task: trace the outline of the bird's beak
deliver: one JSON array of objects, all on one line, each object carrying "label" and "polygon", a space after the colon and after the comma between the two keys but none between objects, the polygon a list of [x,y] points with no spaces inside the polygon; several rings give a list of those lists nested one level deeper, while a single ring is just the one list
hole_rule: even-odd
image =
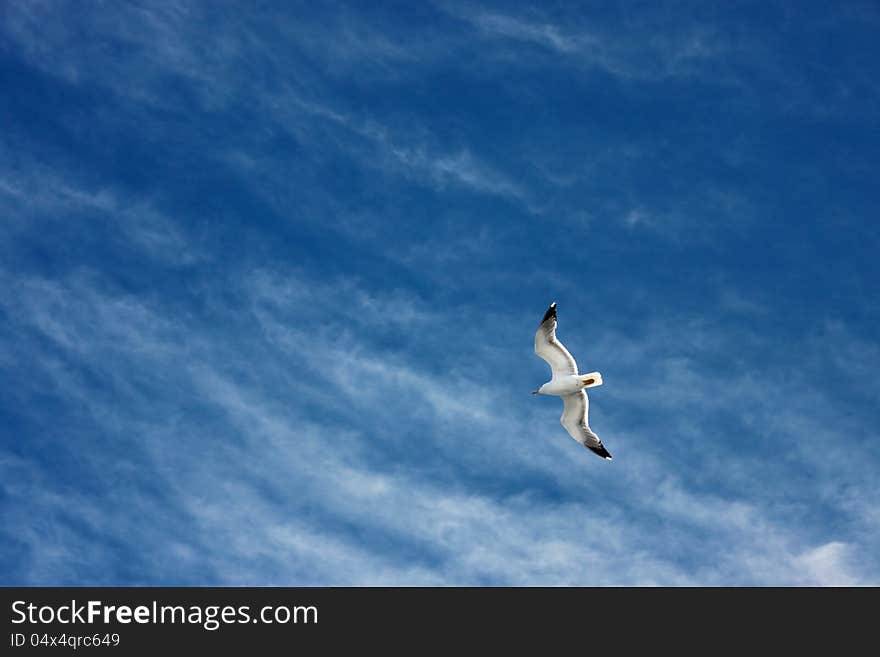
[{"label": "bird's beak", "polygon": [[535,395],[539,394],[539,390],[534,390],[530,393],[533,395]]}]

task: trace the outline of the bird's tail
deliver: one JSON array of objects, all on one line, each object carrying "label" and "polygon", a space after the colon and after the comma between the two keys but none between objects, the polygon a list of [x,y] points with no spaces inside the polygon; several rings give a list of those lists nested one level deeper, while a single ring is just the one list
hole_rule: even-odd
[{"label": "bird's tail", "polygon": [[581,381],[585,387],[592,387],[599,386],[603,384],[601,373],[597,372],[591,372],[591,373],[580,375]]}]

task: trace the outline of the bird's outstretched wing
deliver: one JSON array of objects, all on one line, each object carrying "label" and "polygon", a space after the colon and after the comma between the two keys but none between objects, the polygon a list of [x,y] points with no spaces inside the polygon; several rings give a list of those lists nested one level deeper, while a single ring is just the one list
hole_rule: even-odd
[{"label": "bird's outstretched wing", "polygon": [[611,455],[605,448],[598,436],[590,429],[588,420],[589,402],[588,396],[583,389],[576,393],[563,396],[564,408],[563,413],[560,419],[561,423],[574,440],[580,443],[598,455],[608,460],[612,459]]},{"label": "bird's outstretched wing", "polygon": [[553,302],[545,314],[540,326],[535,335],[535,353],[550,365],[552,372],[552,378],[557,378],[561,376],[573,375],[578,373],[576,361],[556,336],[557,319],[556,314],[556,302]]}]

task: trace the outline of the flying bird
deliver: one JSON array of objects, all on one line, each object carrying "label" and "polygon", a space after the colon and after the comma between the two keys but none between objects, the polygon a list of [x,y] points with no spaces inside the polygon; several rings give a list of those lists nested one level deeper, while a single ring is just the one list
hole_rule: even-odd
[{"label": "flying bird", "polygon": [[598,455],[608,460],[613,459],[597,435],[590,429],[588,420],[589,400],[584,388],[602,385],[601,373],[578,374],[577,363],[568,350],[556,337],[557,320],[555,300],[547,310],[535,335],[535,354],[551,365],[552,379],[531,393],[557,396],[562,397],[564,407],[560,422],[573,439]]}]

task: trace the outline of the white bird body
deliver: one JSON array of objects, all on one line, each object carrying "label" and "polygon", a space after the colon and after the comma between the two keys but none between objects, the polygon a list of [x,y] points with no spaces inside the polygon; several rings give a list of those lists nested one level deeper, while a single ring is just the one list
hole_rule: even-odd
[{"label": "white bird body", "polygon": [[567,375],[553,378],[538,389],[538,394],[558,396],[564,396],[578,392],[586,387],[591,387],[602,385],[601,374],[596,371],[586,375]]},{"label": "white bird body", "polygon": [[607,460],[612,458],[597,435],[590,429],[588,420],[589,400],[584,388],[602,385],[602,378],[600,372],[579,375],[576,361],[556,336],[557,319],[556,314],[556,302],[553,302],[548,309],[535,335],[535,353],[550,365],[553,378],[532,393],[562,397],[564,404],[563,414],[560,419],[562,425],[573,439]]}]

